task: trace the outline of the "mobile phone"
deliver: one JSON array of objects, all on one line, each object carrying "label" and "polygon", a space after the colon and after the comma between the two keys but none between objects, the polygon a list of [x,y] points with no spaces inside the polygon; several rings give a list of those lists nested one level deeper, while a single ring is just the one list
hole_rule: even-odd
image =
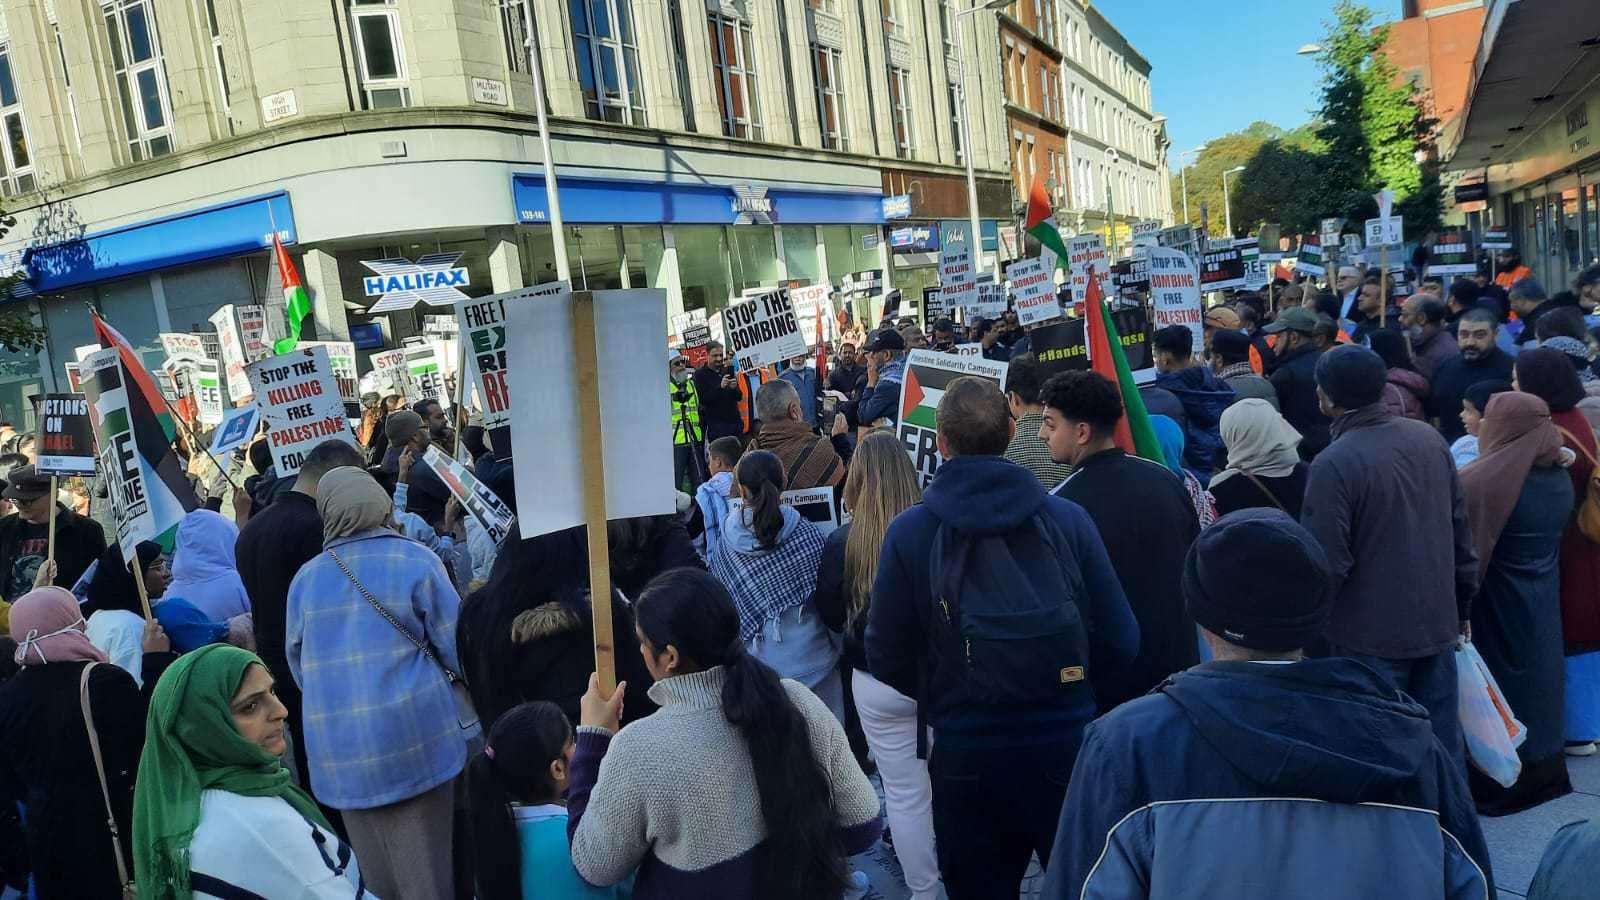
[{"label": "mobile phone", "polygon": [[821,421],[825,427],[831,427],[833,419],[837,412],[838,401],[836,397],[827,396],[822,398],[821,404],[822,412]]}]

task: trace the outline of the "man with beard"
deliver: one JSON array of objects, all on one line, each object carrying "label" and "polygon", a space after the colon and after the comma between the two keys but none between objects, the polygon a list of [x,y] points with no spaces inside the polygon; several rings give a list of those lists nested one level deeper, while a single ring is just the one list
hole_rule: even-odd
[{"label": "man with beard", "polygon": [[1474,308],[1463,314],[1458,324],[1457,339],[1460,349],[1459,355],[1441,364],[1434,374],[1427,412],[1447,441],[1452,443],[1466,433],[1460,418],[1463,399],[1468,387],[1480,381],[1510,381],[1514,359],[1497,346],[1498,322],[1494,314],[1486,309]]}]

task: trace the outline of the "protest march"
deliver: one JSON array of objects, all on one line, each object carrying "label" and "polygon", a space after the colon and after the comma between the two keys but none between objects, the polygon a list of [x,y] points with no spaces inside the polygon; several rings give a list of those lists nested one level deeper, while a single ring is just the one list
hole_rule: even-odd
[{"label": "protest march", "polygon": [[[1236,4],[906,4],[652,5],[364,0],[320,6],[106,0],[0,6],[0,11],[0,900],[1366,900],[1600,899],[1600,204],[1587,101],[1600,98],[1600,13],[1582,4],[1416,2],[1385,11],[1329,0],[1321,44],[1271,33]],[[1277,81],[1323,102],[1304,126],[1204,127],[1283,106]],[[1274,73],[1241,91],[1246,55]],[[1207,58],[1172,60],[1178,32]]]}]

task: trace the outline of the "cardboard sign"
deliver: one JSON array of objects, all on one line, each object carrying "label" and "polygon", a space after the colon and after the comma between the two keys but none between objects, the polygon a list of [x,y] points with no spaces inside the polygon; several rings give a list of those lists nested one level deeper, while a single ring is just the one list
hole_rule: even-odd
[{"label": "cardboard sign", "polygon": [[1260,290],[1266,286],[1269,280],[1268,266],[1262,256],[1258,239],[1254,237],[1237,239],[1233,243],[1234,248],[1240,251],[1244,274],[1244,290]]},{"label": "cardboard sign", "polygon": [[222,363],[229,395],[235,405],[242,405],[252,400],[250,382],[245,370],[247,364],[246,353],[240,330],[235,317],[235,306],[225,305],[209,318],[215,328],[219,342]]},{"label": "cardboard sign", "polygon": [[727,331],[729,352],[743,366],[757,368],[771,365],[807,353],[807,345],[787,289],[768,291],[730,305],[723,313],[723,325]]},{"label": "cardboard sign", "polygon": [[511,411],[507,366],[507,303],[514,304],[541,297],[555,296],[570,290],[568,282],[554,282],[470,300],[459,303],[456,308],[460,337],[466,344],[469,374],[477,391],[483,416],[483,427],[490,431],[510,425]]},{"label": "cardboard sign", "polygon": [[969,310],[969,318],[997,319],[1004,315],[1009,305],[1005,285],[994,282],[991,277],[977,281],[977,301]]},{"label": "cardboard sign", "polygon": [[1241,252],[1230,245],[1209,247],[1202,257],[1199,275],[1202,291],[1215,291],[1239,289],[1245,286],[1244,265]]},{"label": "cardboard sign", "polygon": [[75,362],[64,362],[63,367],[70,393],[71,392],[81,392],[81,377],[79,363]]},{"label": "cardboard sign", "polygon": [[[825,537],[849,520],[842,510],[842,484],[837,486],[800,489],[781,492],[779,497],[780,505],[793,508],[804,518],[813,523]],[[744,502],[735,496],[728,501],[728,509],[731,514],[743,508]]]},{"label": "cardboard sign", "polygon": [[298,474],[306,455],[318,445],[329,440],[343,440],[359,450],[359,445],[352,433],[325,348],[314,347],[283,354],[252,364],[247,371],[263,420],[277,475],[282,479]]},{"label": "cardboard sign", "polygon": [[671,334],[680,338],[691,328],[705,324],[707,320],[707,314],[705,308],[697,308],[670,316],[671,328]]},{"label": "cardboard sign", "polygon": [[947,385],[959,377],[972,376],[991,381],[1000,392],[1004,390],[1007,364],[977,357],[963,356],[918,349],[909,352],[905,366],[899,404],[900,413],[896,433],[910,457],[921,484],[924,488],[930,483],[943,459],[937,448],[936,428],[936,411]]},{"label": "cardboard sign", "polygon": [[966,234],[969,229],[951,229],[946,231],[946,241],[941,249],[939,267],[939,293],[945,316],[958,309],[967,310],[979,301],[976,274]]},{"label": "cardboard sign", "polygon": [[1379,248],[1387,246],[1393,251],[1397,248],[1403,248],[1404,242],[1403,216],[1390,216],[1386,222],[1382,217],[1365,220],[1365,243],[1368,248]]},{"label": "cardboard sign", "polygon": [[240,327],[240,334],[246,359],[253,362],[262,359],[271,354],[271,346],[267,339],[266,308],[259,305],[242,305],[237,308]]},{"label": "cardboard sign", "polygon": [[260,410],[253,405],[228,411],[220,425],[215,430],[210,452],[214,456],[219,457],[231,452],[254,436],[260,424]]},{"label": "cardboard sign", "polygon": [[1112,273],[1118,294],[1123,299],[1133,301],[1140,299],[1151,291],[1149,259],[1148,255],[1142,247],[1139,254],[1136,258],[1119,260],[1113,267]]},{"label": "cardboard sign", "polygon": [[1451,228],[1441,231],[1432,250],[1427,271],[1427,276],[1472,275],[1477,271],[1475,256],[1472,245],[1472,236],[1469,228]]},{"label": "cardboard sign", "polygon": [[223,421],[225,405],[219,363],[212,359],[198,361],[192,372],[192,381],[194,388],[198,418],[202,425],[215,426]]},{"label": "cardboard sign", "polygon": [[1193,225],[1179,225],[1160,230],[1157,235],[1157,244],[1161,246],[1184,250],[1188,253],[1197,248],[1198,240],[1196,231]]},{"label": "cardboard sign", "polygon": [[[1029,333],[1030,346],[1047,376],[1074,370],[1087,370],[1091,367],[1087,349],[1085,318],[1074,318],[1035,329]],[[1112,311],[1112,320],[1130,368],[1137,380],[1143,383],[1141,376],[1148,375],[1153,378],[1153,364],[1149,341],[1150,324],[1142,307],[1127,307]]]},{"label": "cardboard sign", "polygon": [[177,361],[169,358],[163,362],[162,368],[152,373],[156,376],[158,384],[168,401],[172,411],[180,416],[184,422],[192,422],[197,416],[192,374],[193,370],[197,363],[192,361]]},{"label": "cardboard sign", "polygon": [[328,355],[331,368],[338,386],[341,399],[348,404],[358,404],[360,400],[355,348],[353,342],[312,342],[302,341],[297,344],[295,350],[301,350],[316,347],[323,347]]},{"label": "cardboard sign", "polygon": [[1060,318],[1062,314],[1051,272],[1045,270],[1043,263],[1039,258],[1028,258],[1011,263],[1006,266],[1006,275],[1015,299],[1019,322],[1025,326]]},{"label": "cardboard sign", "polygon": [[709,350],[708,345],[711,340],[711,331],[709,325],[703,324],[689,327],[684,333],[682,351],[692,367],[699,368],[709,364]]},{"label": "cardboard sign", "polygon": [[207,357],[203,341],[199,335],[183,333],[160,333],[160,339],[167,357],[176,362],[197,362]]},{"label": "cardboard sign", "polygon": [[430,445],[421,459],[451,492],[465,510],[479,522],[496,544],[504,540],[515,522],[515,515],[504,501],[478,479],[467,466],[440,451],[436,445]]},{"label": "cardboard sign", "polygon": [[1509,234],[1509,229],[1504,227],[1493,227],[1485,230],[1480,246],[1484,250],[1513,250],[1514,246]]},{"label": "cardboard sign", "polygon": [[1156,247],[1149,249],[1152,317],[1154,327],[1158,329],[1173,325],[1183,325],[1191,329],[1193,336],[1192,352],[1198,354],[1203,351],[1203,312],[1200,293],[1200,276],[1193,261],[1187,254],[1172,249]]},{"label": "cardboard sign", "polygon": [[1257,235],[1261,261],[1271,264],[1276,263],[1283,259],[1281,226],[1274,224],[1262,224]]},{"label": "cardboard sign", "polygon": [[1134,223],[1131,227],[1132,244],[1135,248],[1160,245],[1159,238],[1161,224],[1159,220],[1144,220]]},{"label": "cardboard sign", "polygon": [[814,346],[818,340],[829,341],[837,337],[836,321],[832,309],[832,288],[829,283],[789,289],[789,296],[799,322],[800,335],[809,346]]},{"label": "cardboard sign", "polygon": [[41,475],[68,477],[94,475],[96,460],[93,430],[88,399],[82,394],[46,394],[34,397],[38,429],[36,440],[36,472]]},{"label": "cardboard sign", "polygon": [[1307,236],[1301,246],[1295,264],[1294,271],[1299,274],[1304,274],[1319,278],[1326,276],[1326,263],[1322,248],[1316,236]]},{"label": "cardboard sign", "polygon": [[940,287],[924,287],[922,294],[922,310],[924,327],[931,328],[934,321],[948,316],[942,299]]},{"label": "cardboard sign", "polygon": [[1321,219],[1320,228],[1320,244],[1324,247],[1335,247],[1339,245],[1343,224],[1343,219],[1335,217]]},{"label": "cardboard sign", "polygon": [[451,409],[451,399],[437,345],[429,343],[403,347],[408,380],[415,393],[414,402],[426,399],[437,401],[446,413]]},{"label": "cardboard sign", "polygon": [[[507,304],[507,331],[514,337],[507,350],[509,386],[518,410],[511,422],[511,439],[516,467],[520,532],[524,539],[584,523],[584,464],[581,458],[580,416],[592,414],[580,400],[578,364],[574,343],[575,301],[570,293]],[[661,337],[666,327],[666,295],[661,289],[594,291],[594,326],[605,347],[629,348],[627,352],[604,356],[606,370],[598,382],[607,519],[674,513],[676,507],[673,483],[672,422],[666,349]]]},{"label": "cardboard sign", "polygon": [[1114,296],[1110,273],[1110,261],[1100,235],[1083,235],[1068,240],[1071,295],[1075,308],[1082,310],[1088,284],[1087,272],[1090,266],[1101,280],[1102,297]]},{"label": "cardboard sign", "polygon": [[385,395],[394,394],[407,398],[413,393],[407,372],[405,348],[396,349],[373,354],[369,358],[380,387],[380,392]]}]

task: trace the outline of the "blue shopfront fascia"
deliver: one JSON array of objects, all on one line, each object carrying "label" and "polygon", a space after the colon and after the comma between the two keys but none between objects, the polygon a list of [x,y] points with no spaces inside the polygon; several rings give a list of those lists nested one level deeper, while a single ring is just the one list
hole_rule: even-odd
[{"label": "blue shopfront fascia", "polygon": [[[719,185],[565,176],[557,176],[562,218],[566,224],[796,224],[819,225],[839,224],[880,225],[884,223],[882,191],[796,188],[758,184]],[[524,224],[541,224],[549,221],[543,174],[514,174],[513,197],[519,221]]]},{"label": "blue shopfront fascia", "polygon": [[297,243],[292,206],[287,192],[251,197],[85,235],[81,239],[28,250],[23,258],[33,293],[54,292],[103,281],[271,248],[274,227],[284,245]]}]

